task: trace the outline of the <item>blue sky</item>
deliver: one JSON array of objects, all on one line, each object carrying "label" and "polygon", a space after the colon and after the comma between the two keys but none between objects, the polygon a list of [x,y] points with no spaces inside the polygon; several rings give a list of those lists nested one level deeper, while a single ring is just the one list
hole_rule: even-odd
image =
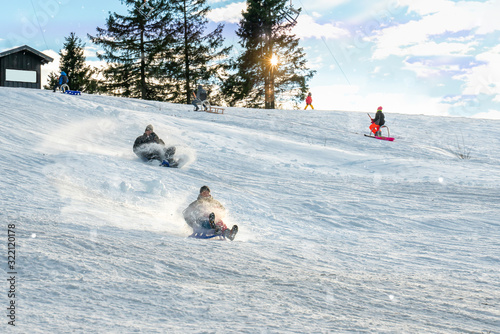
[{"label": "blue sky", "polygon": [[[300,39],[300,43],[306,52],[309,66],[318,72],[309,83],[315,109],[353,110],[374,112],[380,104],[386,112],[494,118],[500,118],[500,19],[500,1],[402,0],[395,1],[357,0],[292,0],[292,5],[303,10],[293,31]],[[87,33],[94,34],[97,26],[103,27],[109,12],[125,12],[125,8],[119,0],[98,1],[40,0],[20,0],[2,4],[4,9],[0,15],[0,50],[27,44],[54,57],[62,46],[65,37],[73,31],[87,43],[87,60],[96,64],[95,47],[87,40]],[[213,9],[209,16],[212,23],[225,23],[226,42],[236,46],[233,51],[236,55],[240,51],[235,34],[241,11],[246,5],[244,1],[224,0],[207,0]],[[57,68],[57,63],[49,65]],[[52,69],[47,65],[45,71]]]}]

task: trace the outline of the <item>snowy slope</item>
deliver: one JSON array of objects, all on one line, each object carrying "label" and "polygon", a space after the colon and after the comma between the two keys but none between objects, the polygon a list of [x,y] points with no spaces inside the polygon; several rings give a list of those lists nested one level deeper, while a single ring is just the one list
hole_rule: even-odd
[{"label": "snowy slope", "polygon": [[[8,308],[7,224],[16,225],[16,327],[9,326],[4,315],[0,331],[27,333],[67,332],[82,333],[313,333],[317,332],[430,333],[497,333],[500,326],[500,208],[500,121],[407,115],[386,109],[386,121],[396,140],[391,143],[364,137],[370,120],[365,112],[259,110],[227,108],[224,115],[192,112],[192,106],[89,95],[69,96],[49,91],[0,88],[0,200],[4,262],[0,273],[4,286],[0,300],[3,309]],[[189,231],[181,217],[182,210],[196,198],[199,188],[206,184],[229,211],[226,224],[238,224],[241,230],[234,242],[188,239]],[[132,143],[150,122],[166,144],[174,144],[188,163],[181,169],[169,169],[141,162],[131,151]],[[463,150],[470,151],[471,160],[461,160],[454,154]]]}]

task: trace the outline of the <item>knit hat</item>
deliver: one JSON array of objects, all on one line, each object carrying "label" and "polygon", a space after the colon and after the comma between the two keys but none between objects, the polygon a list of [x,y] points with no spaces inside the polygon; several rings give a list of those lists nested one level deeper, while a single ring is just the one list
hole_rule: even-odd
[{"label": "knit hat", "polygon": [[208,191],[210,194],[210,190],[208,186],[205,185],[200,188],[200,193],[202,193],[204,191]]},{"label": "knit hat", "polygon": [[150,123],[149,126],[148,124],[145,130],[146,131],[153,131],[153,127]]},{"label": "knit hat", "polygon": [[377,111],[380,110],[384,109],[381,107],[383,106],[379,106],[377,109]]}]

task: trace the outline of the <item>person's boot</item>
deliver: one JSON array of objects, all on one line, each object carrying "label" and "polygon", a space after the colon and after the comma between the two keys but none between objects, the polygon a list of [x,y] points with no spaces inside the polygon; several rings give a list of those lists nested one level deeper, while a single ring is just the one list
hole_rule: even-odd
[{"label": "person's boot", "polygon": [[179,166],[179,162],[173,159],[170,159],[169,161],[168,159],[169,167],[174,168],[178,168]]},{"label": "person's boot", "polygon": [[225,237],[232,241],[233,241],[238,231],[238,226],[236,225],[232,225],[234,226],[230,229],[232,230],[227,229],[224,231]]},{"label": "person's boot", "polygon": [[215,215],[212,211],[212,213],[210,213],[209,218],[209,223],[211,228],[215,230],[217,227],[215,223]]}]

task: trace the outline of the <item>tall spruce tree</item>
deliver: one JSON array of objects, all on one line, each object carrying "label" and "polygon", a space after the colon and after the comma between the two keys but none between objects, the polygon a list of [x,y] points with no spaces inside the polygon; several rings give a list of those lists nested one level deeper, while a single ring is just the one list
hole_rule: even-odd
[{"label": "tall spruce tree", "polygon": [[177,36],[176,41],[172,46],[178,56],[173,60],[177,66],[178,70],[170,74],[177,95],[171,99],[173,102],[188,103],[193,99],[192,91],[196,91],[196,85],[201,84],[208,85],[207,89],[210,93],[213,87],[223,84],[220,76],[224,74],[228,67],[227,56],[232,47],[223,47],[224,40],[222,36],[223,25],[219,24],[215,30],[205,34],[207,27],[208,21],[206,17],[210,9],[205,0],[172,0],[173,10],[173,27]]},{"label": "tall spruce tree", "polygon": [[59,53],[61,57],[60,62],[60,70],[66,72],[70,81],[70,87],[75,90],[84,90],[88,84],[89,80],[88,79],[90,72],[90,68],[85,64],[84,47],[85,45],[80,38],[77,37],[74,32],[71,32],[69,37],[66,37],[63,49]]},{"label": "tall spruce tree", "polygon": [[[60,72],[64,71],[67,75],[70,81],[69,86],[74,90],[84,91],[88,93],[95,93],[98,89],[96,80],[92,78],[94,71],[91,67],[86,64],[86,58],[84,54],[84,49],[85,45],[79,37],[72,31],[69,36],[65,38],[65,42],[63,45],[63,49],[60,50],[59,55],[61,55],[59,69]],[[49,75],[48,85],[43,88],[52,89],[58,81],[59,74],[52,72]]]},{"label": "tall spruce tree", "polygon": [[[313,77],[315,71],[307,69],[304,50],[299,45],[299,39],[291,33],[291,29],[296,23],[292,20],[287,20],[284,15],[289,10],[286,0],[247,0],[247,9],[243,14],[237,33],[240,39],[240,44],[244,50],[232,66],[234,72],[225,82],[223,90],[230,105],[271,109],[289,102],[297,104],[304,98],[308,88],[307,81]],[[277,59],[277,64],[273,64],[272,59]]]},{"label": "tall spruce tree", "polygon": [[98,54],[99,59],[104,60],[108,63],[108,67],[103,71],[107,93],[117,95],[152,100],[170,100],[175,93],[171,83],[168,79],[169,74],[176,72],[176,65],[173,60],[177,57],[170,47],[175,41],[175,35],[171,25],[172,18],[171,1],[163,0],[140,1],[135,0],[121,0],[128,8],[127,16],[111,12],[106,22],[106,28],[97,28],[97,36],[89,36],[93,43],[100,45],[105,52]]}]

